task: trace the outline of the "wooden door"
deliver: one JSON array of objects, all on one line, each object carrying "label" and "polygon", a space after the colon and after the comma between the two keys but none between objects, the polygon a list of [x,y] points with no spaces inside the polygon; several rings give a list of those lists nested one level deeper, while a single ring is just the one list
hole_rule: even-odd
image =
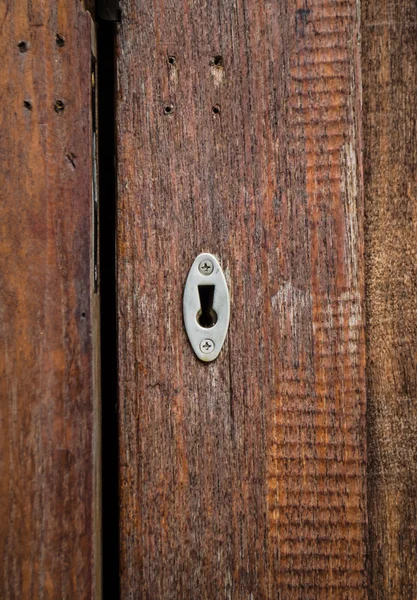
[{"label": "wooden door", "polygon": [[[118,268],[120,484],[121,518],[121,597],[172,599],[184,598],[287,599],[366,598],[365,397],[363,215],[363,182],[361,172],[359,22],[356,6],[350,2],[257,2],[123,2],[117,42]],[[183,328],[182,296],[187,273],[195,257],[204,250],[217,256],[226,274],[232,298],[231,321],[226,345],[216,362],[204,365],[194,355]]]}]

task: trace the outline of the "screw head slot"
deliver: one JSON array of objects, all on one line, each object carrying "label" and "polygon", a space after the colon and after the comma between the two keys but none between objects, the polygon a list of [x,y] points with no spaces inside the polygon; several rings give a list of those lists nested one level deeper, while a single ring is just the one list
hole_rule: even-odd
[{"label": "screw head slot", "polygon": [[207,276],[211,274],[213,271],[213,264],[210,260],[206,259],[201,262],[200,263],[198,268],[200,273]]},{"label": "screw head slot", "polygon": [[200,344],[200,348],[201,352],[205,354],[209,354],[213,352],[215,346],[213,341],[209,339],[204,339]]}]

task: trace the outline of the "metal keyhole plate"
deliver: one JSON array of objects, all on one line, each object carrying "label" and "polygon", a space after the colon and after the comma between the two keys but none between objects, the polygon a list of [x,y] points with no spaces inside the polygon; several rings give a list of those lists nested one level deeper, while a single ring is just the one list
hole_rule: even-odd
[{"label": "metal keyhole plate", "polygon": [[184,290],[183,303],[183,312],[185,328],[192,347],[198,358],[205,362],[210,362],[217,358],[223,345],[228,329],[230,313],[230,299],[226,281],[218,260],[212,255],[208,253],[201,253],[195,260],[189,272]]}]

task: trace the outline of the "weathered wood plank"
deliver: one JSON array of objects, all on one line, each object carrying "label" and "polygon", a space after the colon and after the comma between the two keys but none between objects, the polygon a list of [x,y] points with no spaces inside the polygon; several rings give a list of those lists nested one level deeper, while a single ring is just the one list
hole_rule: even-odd
[{"label": "weathered wood plank", "polygon": [[99,597],[98,446],[99,438],[94,361],[98,358],[93,349],[98,347],[94,317],[98,300],[93,294],[93,249],[91,75],[91,19],[78,0],[51,2],[40,0],[36,2],[4,2],[0,9],[1,35],[1,131],[0,152],[2,168],[0,215],[0,336],[2,348],[0,359],[2,412],[0,437],[2,447],[0,545],[1,563],[0,596],[5,599],[78,599]]},{"label": "weathered wood plank", "polygon": [[[118,42],[118,275],[120,399],[122,597],[170,599],[361,599],[366,597],[364,564],[366,527],[364,461],[363,209],[360,170],[358,23],[355,2],[348,1],[276,2],[247,1],[198,3],[122,0]],[[231,324],[226,346],[217,361],[208,365],[197,362],[183,329],[181,303],[186,274],[195,256],[203,250],[217,254],[228,277],[232,298]]]},{"label": "weathered wood plank", "polygon": [[417,361],[417,131],[417,27],[416,4],[411,0],[362,0],[362,15],[364,110],[364,160],[366,216],[367,364],[369,464],[368,472],[369,538],[369,598],[381,600],[411,600],[417,598]]}]

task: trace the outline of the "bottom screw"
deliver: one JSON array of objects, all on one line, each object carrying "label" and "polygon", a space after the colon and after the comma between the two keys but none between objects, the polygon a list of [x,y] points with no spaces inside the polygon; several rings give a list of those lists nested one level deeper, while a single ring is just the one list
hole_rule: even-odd
[{"label": "bottom screw", "polygon": [[213,352],[214,348],[214,343],[212,340],[208,339],[204,339],[200,344],[200,348],[201,352],[205,354],[209,354]]}]

